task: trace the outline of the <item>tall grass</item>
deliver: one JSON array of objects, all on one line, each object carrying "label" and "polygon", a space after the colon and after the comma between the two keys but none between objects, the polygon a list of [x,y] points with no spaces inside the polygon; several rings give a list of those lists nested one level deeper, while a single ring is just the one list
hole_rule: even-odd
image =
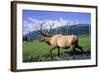
[{"label": "tall grass", "polygon": [[[44,61],[48,61],[52,60],[50,57],[50,52],[51,46],[48,45],[42,42],[37,41],[39,40],[35,40],[31,42],[23,42],[23,62],[31,62]],[[80,44],[83,48],[84,52],[88,52],[92,49],[91,48],[90,46],[91,46],[90,42],[90,38],[88,37],[79,37],[79,46]],[[60,50],[62,57],[66,57],[62,55],[64,55],[63,51],[64,52],[65,51],[69,51],[69,48],[68,50],[66,49],[61,49],[61,52]],[[57,50],[56,48],[53,52],[53,56],[57,56]],[[68,54],[65,55],[70,56]]]},{"label": "tall grass", "polygon": [[83,47],[83,49],[85,52],[89,52],[91,49],[91,38],[86,36],[82,37],[80,37],[79,40],[79,45]]}]

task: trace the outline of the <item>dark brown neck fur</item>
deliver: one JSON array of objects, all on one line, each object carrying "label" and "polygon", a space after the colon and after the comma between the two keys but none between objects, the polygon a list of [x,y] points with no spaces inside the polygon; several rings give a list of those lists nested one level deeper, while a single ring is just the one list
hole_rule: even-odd
[{"label": "dark brown neck fur", "polygon": [[48,37],[49,36],[45,37],[45,41],[44,42],[48,44],[49,45],[50,45],[51,37],[50,36]]}]

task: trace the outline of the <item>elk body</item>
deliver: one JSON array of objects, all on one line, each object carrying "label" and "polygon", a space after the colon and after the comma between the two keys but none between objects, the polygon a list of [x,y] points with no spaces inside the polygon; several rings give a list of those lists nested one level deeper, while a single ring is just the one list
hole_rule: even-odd
[{"label": "elk body", "polygon": [[37,30],[40,32],[41,36],[42,37],[38,40],[41,42],[44,42],[52,47],[50,50],[50,54],[52,55],[52,51],[57,48],[58,50],[58,56],[60,56],[60,49],[68,49],[69,48],[73,50],[73,55],[75,51],[75,48],[77,48],[81,50],[83,53],[82,47],[78,45],[78,37],[75,35],[66,35],[58,34],[51,36],[47,34],[42,32],[42,30]]},{"label": "elk body", "polygon": [[46,43],[52,47],[50,50],[50,54],[52,55],[52,51],[57,48],[58,48],[58,56],[60,56],[60,48],[63,49],[68,49],[69,48],[73,50],[73,54],[75,52],[75,48],[77,48],[81,50],[83,53],[82,47],[78,45],[78,37],[75,35],[68,35],[64,36],[66,35],[57,34],[53,36],[48,36],[42,35],[41,39],[40,37],[40,42],[45,42]]}]

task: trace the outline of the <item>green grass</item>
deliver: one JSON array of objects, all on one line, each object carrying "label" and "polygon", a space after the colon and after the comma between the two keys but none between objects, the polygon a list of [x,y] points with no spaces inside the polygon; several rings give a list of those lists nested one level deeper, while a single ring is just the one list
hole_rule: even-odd
[{"label": "green grass", "polygon": [[88,37],[80,37],[79,40],[79,45],[83,47],[84,52],[89,52],[91,49],[91,40],[90,39],[92,38]]},{"label": "green grass", "polygon": [[[23,62],[32,62],[43,61],[47,61],[51,60],[50,55],[50,51],[51,47],[44,43],[37,41],[39,40],[35,40],[31,42],[23,42]],[[91,48],[90,45],[90,38],[88,37],[79,37],[79,45],[83,47],[84,52],[89,52]],[[56,48],[53,52],[53,56],[57,56],[57,50]],[[61,51],[61,54],[62,56],[64,51],[69,51],[69,48],[68,50],[66,49],[61,49],[60,53]]]},{"label": "green grass", "polygon": [[36,41],[28,42],[24,42],[23,45],[23,51],[24,61],[27,61],[25,60],[30,61],[31,56],[32,57],[36,59],[37,58],[43,55],[44,54],[48,54],[50,49],[49,50],[50,46],[48,46],[48,45],[44,43],[40,43],[39,41],[35,40]]}]

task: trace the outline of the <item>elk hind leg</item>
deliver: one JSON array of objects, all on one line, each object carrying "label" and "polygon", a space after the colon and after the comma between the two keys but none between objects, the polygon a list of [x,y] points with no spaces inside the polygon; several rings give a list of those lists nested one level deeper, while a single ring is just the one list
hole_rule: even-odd
[{"label": "elk hind leg", "polygon": [[83,53],[83,48],[77,44],[76,45],[75,47],[81,50],[81,53]]},{"label": "elk hind leg", "polygon": [[73,54],[73,59],[75,59],[75,54],[76,50],[75,49],[75,45],[71,45],[70,47],[73,51],[72,50]]}]

